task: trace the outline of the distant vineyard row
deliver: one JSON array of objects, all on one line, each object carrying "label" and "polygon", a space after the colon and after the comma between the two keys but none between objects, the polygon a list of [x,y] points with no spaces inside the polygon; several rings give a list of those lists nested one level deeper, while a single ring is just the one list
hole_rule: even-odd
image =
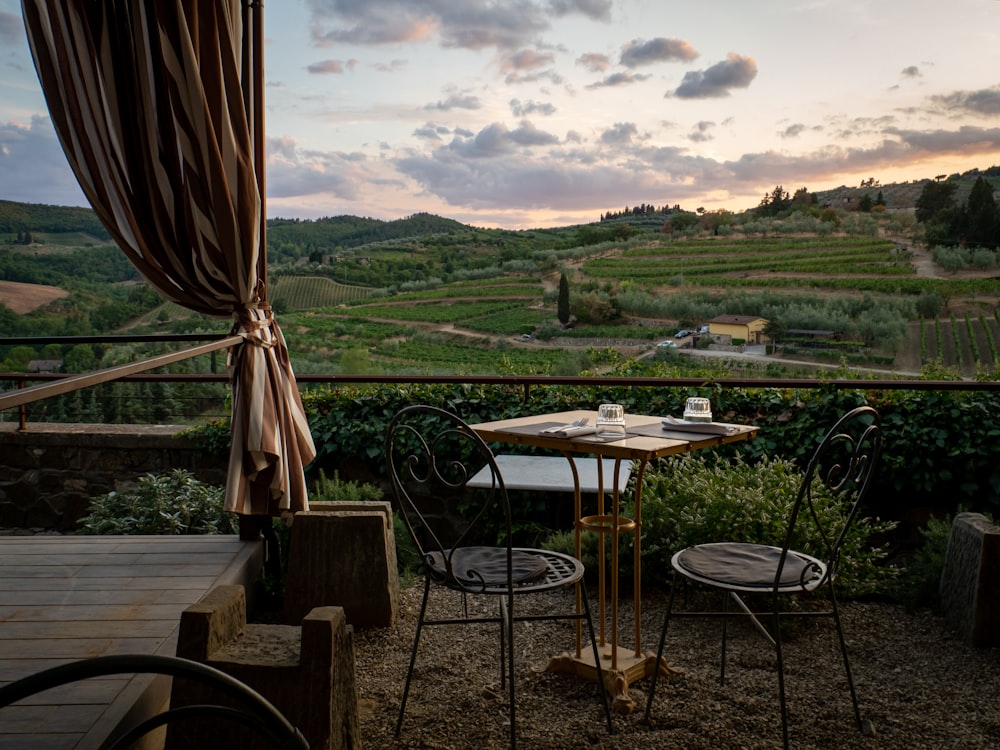
[{"label": "distant vineyard row", "polygon": [[1000,311],[994,311],[992,318],[982,315],[975,317],[966,314],[963,319],[952,315],[949,320],[921,321],[921,360],[924,364],[939,363],[947,367],[956,369],[966,376],[972,376],[978,373],[1000,374]]}]

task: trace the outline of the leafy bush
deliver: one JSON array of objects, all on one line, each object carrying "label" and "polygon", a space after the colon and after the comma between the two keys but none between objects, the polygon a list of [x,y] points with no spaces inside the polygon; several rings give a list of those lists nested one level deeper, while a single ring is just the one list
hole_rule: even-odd
[{"label": "leafy bush", "polygon": [[[688,546],[713,541],[754,541],[779,545],[783,543],[789,516],[804,474],[792,460],[765,457],[750,466],[738,458],[730,462],[714,461],[709,457],[686,454],[662,461],[646,471],[643,484],[641,553],[644,585],[665,586],[671,577],[670,559],[675,552]],[[848,595],[855,596],[884,590],[896,571],[879,565],[884,551],[872,547],[868,540],[873,533],[889,531],[893,524],[858,518],[845,542],[841,554],[841,575]],[[795,541],[796,548],[808,552],[822,541],[814,528],[804,517],[797,527],[801,537]],[[828,519],[839,512],[835,497],[818,486],[815,491],[820,517]],[[628,576],[634,540],[631,534],[622,534],[619,555],[621,575]],[[572,532],[552,538],[547,544],[563,551],[572,551]],[[585,561],[596,562],[596,540],[589,534],[582,555]],[[634,518],[634,504],[630,501],[624,504],[621,513]]]},{"label": "leafy bush", "polygon": [[896,589],[896,597],[908,610],[914,610],[924,607],[936,608],[940,600],[939,588],[945,561],[951,526],[951,519],[931,517],[919,531],[924,543],[916,550],[899,579]]},{"label": "leafy bush", "polygon": [[[659,578],[670,571],[670,556],[684,546],[712,541],[755,541],[779,545],[783,543],[789,517],[801,483],[803,472],[795,462],[783,458],[765,457],[750,466],[737,457],[731,463],[716,462],[705,456],[684,455],[660,464],[646,474],[643,487],[643,550],[644,570]],[[878,564],[885,552],[871,546],[869,540],[872,534],[890,531],[894,524],[859,517],[854,523],[841,550],[840,572],[850,595],[877,592],[894,572]],[[812,495],[822,523],[833,526],[842,511],[837,498],[818,481]],[[815,526],[804,516],[796,526],[795,549],[816,554],[823,542]]]},{"label": "leafy bush", "polygon": [[332,478],[328,478],[321,468],[310,495],[310,502],[367,502],[380,501],[384,499],[382,490],[378,486],[371,484],[360,484],[354,481],[344,481],[340,479],[339,473],[335,471]]},{"label": "leafy bush", "polygon": [[96,535],[133,535],[230,534],[238,531],[237,515],[224,511],[224,488],[203,483],[186,470],[177,469],[166,475],[148,474],[138,479],[135,488],[126,492],[112,492],[91,499],[88,515],[81,519],[78,533]]}]

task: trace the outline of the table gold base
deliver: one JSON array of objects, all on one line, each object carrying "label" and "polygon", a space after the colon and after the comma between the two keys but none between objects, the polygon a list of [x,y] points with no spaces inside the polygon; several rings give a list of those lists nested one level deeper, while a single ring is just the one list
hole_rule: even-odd
[{"label": "table gold base", "polygon": [[[630,697],[629,687],[632,682],[652,675],[657,666],[656,654],[649,652],[636,656],[635,650],[609,644],[599,648],[602,674],[605,682],[605,688],[612,697],[612,709],[627,716],[635,709],[635,701]],[[597,676],[592,651],[588,648],[584,648],[580,657],[566,652],[550,659],[546,667],[547,672],[566,673],[596,682]],[[660,674],[667,677],[684,673],[683,671],[669,666],[665,659],[661,659],[659,664]],[[616,652],[617,668],[612,668],[612,649]]]}]

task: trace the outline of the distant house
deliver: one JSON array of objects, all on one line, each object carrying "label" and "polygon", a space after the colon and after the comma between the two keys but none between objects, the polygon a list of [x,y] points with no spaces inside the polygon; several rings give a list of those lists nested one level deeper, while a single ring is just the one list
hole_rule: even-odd
[{"label": "distant house", "polygon": [[57,372],[61,370],[63,365],[63,360],[30,360],[27,366],[28,372],[38,373],[47,372]]},{"label": "distant house", "polygon": [[715,336],[727,336],[731,339],[737,339],[742,340],[749,344],[760,344],[770,340],[762,333],[769,321],[761,317],[740,315],[722,315],[709,320],[709,334]]}]

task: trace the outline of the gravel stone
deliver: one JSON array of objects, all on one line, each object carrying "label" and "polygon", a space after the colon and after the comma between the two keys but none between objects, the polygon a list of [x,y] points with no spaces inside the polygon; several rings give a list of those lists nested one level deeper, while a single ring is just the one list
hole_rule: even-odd
[{"label": "gravel stone", "polygon": [[[927,611],[908,613],[897,605],[881,602],[843,602],[842,616],[863,719],[872,724],[874,736],[863,736],[855,724],[835,630],[831,620],[799,620],[789,628],[784,644],[791,745],[795,749],[934,750],[1000,750],[1000,649],[976,649],[964,644],[941,618]],[[748,623],[735,619],[731,625],[725,686],[718,685],[721,632],[719,621],[682,619],[671,622],[666,651],[669,663],[684,673],[658,683],[650,724],[643,719],[649,679],[636,680],[630,689],[637,708],[630,714],[613,713],[615,734],[608,735],[594,685],[575,677],[543,671],[548,658],[572,644],[572,625],[566,622],[522,623],[515,626],[518,746],[530,750],[597,748],[623,750],[770,750],[782,746],[773,650]],[[425,628],[399,741],[393,735],[423,585],[419,583],[402,591],[399,620],[393,628],[358,630],[354,640],[363,742],[366,750],[386,748],[463,748],[489,750],[508,747],[507,701],[499,683],[499,648],[496,626]],[[643,650],[654,651],[667,595],[650,591],[643,597]],[[523,608],[572,606],[565,591],[519,601]],[[631,600],[622,601],[620,631],[631,635]],[[440,604],[434,590],[435,611],[456,614],[462,605],[457,597]]]}]

